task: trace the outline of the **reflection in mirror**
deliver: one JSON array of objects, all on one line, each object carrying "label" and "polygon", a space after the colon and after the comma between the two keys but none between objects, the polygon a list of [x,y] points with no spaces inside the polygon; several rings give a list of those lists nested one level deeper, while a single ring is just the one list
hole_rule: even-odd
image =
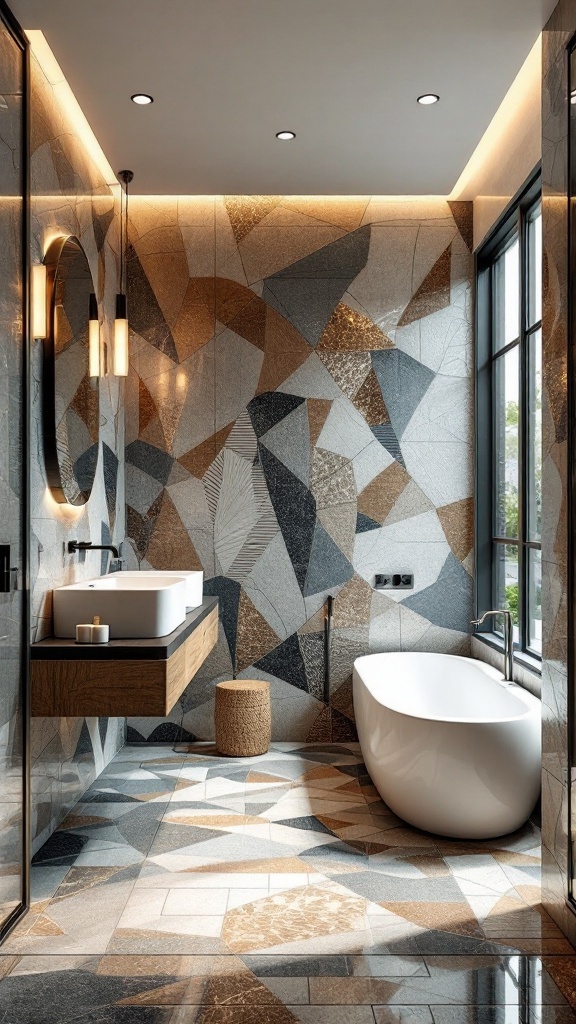
[{"label": "reflection in mirror", "polygon": [[97,308],[91,271],[85,252],[77,238],[70,236],[53,240],[46,255],[48,298],[48,336],[45,343],[44,391],[44,437],[48,483],[57,501],[80,506],[88,501],[93,485],[98,457],[99,443],[99,335],[97,324]]}]

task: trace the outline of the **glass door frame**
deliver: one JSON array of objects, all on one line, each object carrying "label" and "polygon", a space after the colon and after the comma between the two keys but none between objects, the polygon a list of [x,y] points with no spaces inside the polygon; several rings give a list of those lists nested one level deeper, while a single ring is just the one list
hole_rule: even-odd
[{"label": "glass door frame", "polygon": [[25,463],[22,467],[21,484],[21,520],[20,524],[21,562],[19,576],[22,596],[21,621],[20,705],[22,729],[21,735],[22,751],[22,829],[21,902],[0,925],[0,945],[30,907],[30,861],[31,853],[30,830],[30,580],[29,562],[30,506],[29,454],[30,446],[30,278],[30,57],[29,43],[22,29],[4,0],[0,0],[0,20],[22,52],[21,164],[20,180],[22,203],[21,232],[21,286],[22,326],[21,379],[21,449]]}]

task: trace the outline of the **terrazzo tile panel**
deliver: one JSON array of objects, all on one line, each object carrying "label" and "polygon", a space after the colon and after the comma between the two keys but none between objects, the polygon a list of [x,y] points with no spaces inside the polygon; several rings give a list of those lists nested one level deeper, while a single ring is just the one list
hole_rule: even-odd
[{"label": "terrazzo tile panel", "polygon": [[[450,653],[468,652],[472,601],[472,369],[470,207],[439,201],[240,196],[164,201],[136,196],[131,203],[129,273],[132,336],[126,429],[127,558],[131,567],[204,569],[207,592],[220,597],[221,627],[218,645],[168,719],[130,719],[129,736],[134,740],[213,738],[214,683],[233,675],[266,679],[271,683],[274,739],[354,740],[356,734],[349,692],[353,659],[369,651],[433,649]],[[336,597],[331,709],[322,702],[322,611],[327,595]],[[414,573],[414,591],[375,591],[375,574],[386,570]]]},{"label": "terrazzo tile panel", "polygon": [[[107,554],[68,555],[65,544],[69,539],[119,544],[124,540],[124,432],[119,379],[109,376],[100,380],[100,434],[97,469],[92,493],[87,505],[75,507],[57,504],[48,492],[44,464],[41,399],[42,341],[32,342],[31,449],[31,561],[32,641],[52,635],[52,589],[58,586],[106,573],[109,560]],[[59,103],[50,81],[32,56],[31,71],[31,260],[39,263],[51,238],[62,233],[76,235],[87,253],[99,302],[104,344],[110,346],[117,278],[118,234],[118,186],[104,180]],[[31,736],[32,785],[31,824],[34,850],[41,844],[122,744],[124,736],[123,719],[32,719]]]}]

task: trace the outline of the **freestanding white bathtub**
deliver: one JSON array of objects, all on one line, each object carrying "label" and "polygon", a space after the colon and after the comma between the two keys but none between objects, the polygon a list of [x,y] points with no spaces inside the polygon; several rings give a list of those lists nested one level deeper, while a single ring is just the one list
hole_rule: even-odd
[{"label": "freestanding white bathtub", "polygon": [[462,657],[423,653],[384,653],[361,657],[354,663],[353,686],[355,714],[361,748],[367,769],[384,802],[398,816],[420,829],[454,838],[485,839],[507,834],[521,826],[531,813],[540,791],[541,741],[541,718],[540,701],[518,685],[504,682],[502,674],[482,662]]}]

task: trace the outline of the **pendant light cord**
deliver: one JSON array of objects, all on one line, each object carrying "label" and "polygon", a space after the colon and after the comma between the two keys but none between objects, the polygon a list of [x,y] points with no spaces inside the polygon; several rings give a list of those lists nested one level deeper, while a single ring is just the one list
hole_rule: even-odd
[{"label": "pendant light cord", "polygon": [[126,190],[128,186],[126,185],[125,187],[121,205],[121,263],[120,286],[120,290],[122,294],[125,294],[125,263],[126,259],[125,248],[126,220]]},{"label": "pendant light cord", "polygon": [[126,273],[126,257],[128,241],[128,222],[129,200],[129,186],[134,176],[132,171],[128,170],[123,170],[119,172],[118,176],[124,184],[124,196],[121,195],[120,222],[120,291],[126,297],[127,274]]},{"label": "pendant light cord", "polygon": [[123,258],[123,268],[124,272],[123,285],[123,291],[126,296],[127,292],[127,257],[128,235],[128,221],[129,199],[129,180],[126,181],[125,196],[124,221],[124,235]]}]

